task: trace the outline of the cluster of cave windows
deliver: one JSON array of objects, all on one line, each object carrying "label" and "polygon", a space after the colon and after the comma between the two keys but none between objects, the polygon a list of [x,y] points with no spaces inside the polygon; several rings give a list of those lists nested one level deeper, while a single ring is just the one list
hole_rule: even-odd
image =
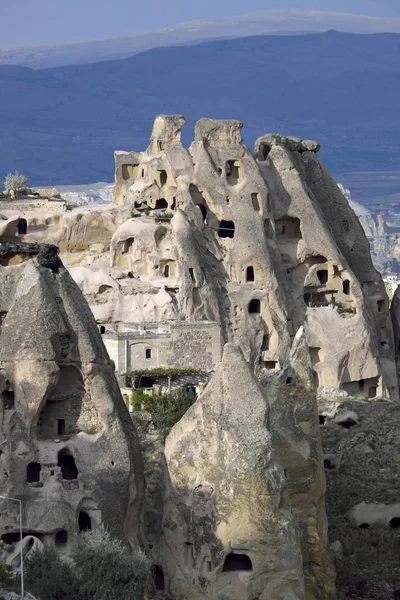
[{"label": "cluster of cave windows", "polygon": [[[388,524],[391,529],[399,529],[400,527],[400,517],[395,517],[390,520]],[[371,524],[367,522],[364,522],[359,525],[358,524],[359,529],[369,529],[371,528]],[[399,600],[400,600],[400,594],[399,596]]]},{"label": "cluster of cave windows", "polygon": [[[20,531],[16,532],[7,532],[1,535],[1,541],[8,545],[14,544],[20,542]],[[43,534],[39,533],[35,531],[22,531],[22,537],[23,539],[29,536],[33,536],[37,538],[43,542]]]},{"label": "cluster of cave windows", "polygon": [[356,381],[346,382],[341,384],[341,388],[346,391],[349,395],[353,395],[362,394],[366,396],[371,399],[376,397],[378,388],[379,378],[375,377],[370,379],[363,379]]},{"label": "cluster of cave windows", "polygon": [[[135,209],[141,212],[145,212],[146,214],[150,211],[157,210],[164,210],[168,208],[168,201],[164,198],[160,198],[156,200],[154,207],[148,205],[147,200],[135,201],[134,205]],[[151,197],[149,201],[152,201]],[[176,202],[176,199],[173,201]],[[175,206],[172,207],[175,208]]]}]

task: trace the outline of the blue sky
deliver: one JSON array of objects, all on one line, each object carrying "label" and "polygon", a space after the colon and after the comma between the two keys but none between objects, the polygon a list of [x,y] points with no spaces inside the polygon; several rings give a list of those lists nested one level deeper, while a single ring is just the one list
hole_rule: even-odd
[{"label": "blue sky", "polygon": [[0,0],[1,47],[62,43],[70,41],[80,41],[130,35],[197,19],[215,19],[267,9],[303,9],[357,13],[367,15],[400,17],[400,0],[245,0],[167,0],[4,0]]}]

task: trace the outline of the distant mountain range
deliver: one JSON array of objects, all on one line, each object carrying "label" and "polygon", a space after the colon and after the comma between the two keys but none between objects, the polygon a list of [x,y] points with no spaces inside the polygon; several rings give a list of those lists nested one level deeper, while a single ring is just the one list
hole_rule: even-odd
[{"label": "distant mountain range", "polygon": [[335,174],[345,171],[396,171],[400,164],[400,34],[357,35],[331,31],[320,34],[289,36],[258,36],[149,50],[128,59],[39,70],[7,65],[0,66],[0,179],[8,172],[17,169],[30,177],[33,184],[80,184],[96,181],[111,181],[113,174],[113,150],[143,149],[147,146],[154,117],[160,113],[185,115],[188,119],[183,142],[190,143],[194,122],[202,116],[240,119],[245,123],[244,138],[251,148],[258,135],[272,131],[318,139],[322,144],[321,157]]},{"label": "distant mountain range", "polygon": [[266,10],[260,12],[208,21],[193,21],[155,31],[128,37],[67,44],[56,46],[43,46],[8,48],[0,49],[0,64],[9,64],[25,66],[33,68],[44,68],[75,64],[85,64],[108,60],[123,59],[152,48],[227,38],[246,37],[255,35],[276,34],[281,35],[328,31],[332,29],[343,32],[366,33],[400,33],[400,18],[391,18],[373,17],[354,14],[318,11],[284,10]]}]

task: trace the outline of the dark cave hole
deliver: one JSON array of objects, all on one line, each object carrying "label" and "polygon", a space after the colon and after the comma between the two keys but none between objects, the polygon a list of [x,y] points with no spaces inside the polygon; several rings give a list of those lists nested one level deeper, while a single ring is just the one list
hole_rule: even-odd
[{"label": "dark cave hole", "polygon": [[252,562],[250,558],[245,554],[241,554],[231,553],[226,556],[222,571],[222,572],[243,571],[252,571]]}]

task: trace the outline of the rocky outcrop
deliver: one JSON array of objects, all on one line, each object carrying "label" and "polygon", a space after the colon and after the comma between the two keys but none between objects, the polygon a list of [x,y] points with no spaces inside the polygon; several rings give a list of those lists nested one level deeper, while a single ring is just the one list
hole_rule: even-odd
[{"label": "rocky outcrop", "polygon": [[398,398],[393,339],[387,296],[382,280],[372,264],[368,241],[357,218],[335,182],[317,158],[319,146],[316,142],[269,134],[256,141],[255,159],[241,139],[241,122],[201,119],[196,126],[194,142],[187,151],[181,144],[179,129],[184,123],[183,117],[157,117],[150,148],[144,153],[116,153],[116,183],[113,200],[138,211],[146,210],[148,220],[134,219],[120,226],[111,243],[111,264],[143,280],[161,285],[160,276],[171,296],[176,317],[191,320],[215,320],[221,323],[223,340],[238,343],[249,363],[266,371],[284,369],[295,333],[303,325],[313,362],[314,383],[319,390],[323,410],[328,410],[326,398],[333,411],[342,395],[357,393],[369,397]]},{"label": "rocky outcrop", "polygon": [[[76,285],[58,258],[56,247],[16,242],[0,243],[0,391],[1,401],[0,424],[0,493],[22,499],[24,536],[31,536],[68,553],[80,531],[103,524],[118,537],[133,542],[141,535],[141,508],[144,488],[141,458],[135,430],[120,394],[112,366],[89,308]],[[1,501],[1,540],[9,547],[19,540],[18,506]]]},{"label": "rocky outcrop", "polygon": [[[192,145],[185,149],[181,142],[182,116],[159,116],[155,121],[150,146],[145,152],[116,152],[114,205],[32,218],[8,213],[0,224],[9,244],[17,241],[59,243],[64,260],[89,303],[111,352],[117,352],[119,363],[142,368],[169,368],[174,347],[181,367],[196,365],[195,352],[186,352],[188,342],[199,349],[197,361],[206,355],[205,368],[217,370],[203,394],[167,437],[165,458],[156,442],[146,461],[151,482],[147,510],[146,534],[155,561],[159,586],[175,598],[234,598],[335,600],[334,577],[328,546],[323,464],[318,421],[335,420],[345,400],[355,395],[372,409],[383,401],[399,400],[395,356],[400,331],[394,307],[395,337],[384,285],[371,260],[368,241],[347,199],[318,159],[319,143],[271,133],[256,140],[254,155],[242,142],[240,121],[199,120]],[[9,274],[35,268],[43,285],[73,285],[50,248],[41,264],[34,250],[0,254],[0,260]],[[94,434],[75,431],[73,448],[79,449],[89,435],[107,434],[111,409],[104,407],[107,419],[93,400],[97,411],[93,417]],[[81,351],[74,362],[90,395],[93,361],[81,360]],[[32,417],[31,434],[33,449],[25,454],[33,461],[44,440],[38,439],[36,417]],[[53,401],[43,390],[28,408],[35,415]],[[46,390],[65,386],[56,382],[58,360],[46,359],[46,370],[55,362]],[[87,406],[77,420],[77,428],[86,422]],[[339,550],[343,535],[333,540]],[[217,367],[223,346],[225,350],[222,363]],[[75,320],[69,336],[76,335]]]},{"label": "rocky outcrop", "polygon": [[164,502],[164,536],[160,551],[160,560],[170,584],[170,591],[176,600],[191,597],[197,599],[226,597],[243,599],[260,598],[265,600],[304,599],[304,589],[300,543],[291,513],[284,471],[278,454],[274,449],[269,423],[269,412],[267,399],[249,369],[240,350],[229,343],[225,348],[223,359],[212,381],[194,406],[172,430],[167,440],[165,451],[168,477]]},{"label": "rocky outcrop", "polygon": [[337,586],[345,598],[353,598],[361,600],[391,600],[398,597],[400,589],[400,565],[398,557],[398,547],[400,539],[400,505],[399,501],[400,439],[398,432],[400,426],[399,409],[397,403],[371,402],[363,400],[345,401],[332,418],[327,418],[321,426],[324,449],[324,463],[327,482],[327,512],[329,520],[329,535],[334,553],[337,573]]}]

